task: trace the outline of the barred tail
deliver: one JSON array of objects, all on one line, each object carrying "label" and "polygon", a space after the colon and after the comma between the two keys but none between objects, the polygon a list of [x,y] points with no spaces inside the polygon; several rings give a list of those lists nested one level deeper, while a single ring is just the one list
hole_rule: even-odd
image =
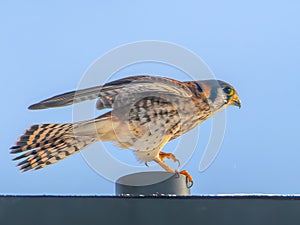
[{"label": "barred tail", "polygon": [[[64,124],[48,124],[34,125],[28,128],[25,132],[10,149],[12,154],[25,152],[23,154],[13,159],[14,160],[24,159],[20,162],[16,165],[24,172],[33,169],[37,170],[43,168],[48,165],[55,163],[79,151],[96,141],[97,137],[91,132],[85,132],[94,129],[89,129],[92,124],[93,123],[84,122],[72,124],[70,123]],[[79,129],[79,134],[76,130],[76,137],[74,134],[73,128]]]}]

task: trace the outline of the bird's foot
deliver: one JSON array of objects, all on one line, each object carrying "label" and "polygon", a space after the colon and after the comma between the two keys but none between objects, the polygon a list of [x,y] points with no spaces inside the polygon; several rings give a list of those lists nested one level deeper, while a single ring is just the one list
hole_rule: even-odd
[{"label": "bird's foot", "polygon": [[159,157],[162,162],[164,162],[164,160],[165,158],[173,160],[174,162],[178,163],[178,168],[180,165],[180,161],[176,158],[174,154],[171,153],[159,152]]},{"label": "bird's foot", "polygon": [[177,170],[176,172],[177,174],[181,174],[185,176],[186,178],[186,183],[188,188],[191,188],[192,187],[194,182],[193,183],[193,179],[187,170],[183,170],[179,172]]}]

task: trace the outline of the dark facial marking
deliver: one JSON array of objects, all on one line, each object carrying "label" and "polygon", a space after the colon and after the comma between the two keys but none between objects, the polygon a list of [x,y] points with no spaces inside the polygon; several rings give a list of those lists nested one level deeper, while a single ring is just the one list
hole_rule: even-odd
[{"label": "dark facial marking", "polygon": [[199,86],[201,85],[196,82],[197,88],[199,92],[203,92],[203,90],[201,86]]},{"label": "dark facial marking", "polygon": [[217,89],[218,91],[218,87],[212,87],[211,92],[209,98],[213,103],[216,99],[218,94]]}]

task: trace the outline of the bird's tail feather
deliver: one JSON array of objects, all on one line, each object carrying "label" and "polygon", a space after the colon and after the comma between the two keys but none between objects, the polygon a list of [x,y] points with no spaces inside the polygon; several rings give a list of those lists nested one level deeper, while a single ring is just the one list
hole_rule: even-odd
[{"label": "bird's tail feather", "polygon": [[28,128],[24,133],[11,148],[11,154],[24,153],[13,159],[16,160],[24,159],[16,165],[23,171],[27,171],[34,168],[36,170],[57,162],[77,152],[91,144],[97,140],[97,135],[92,131],[94,127],[93,121],[86,121],[86,122],[59,124],[48,124],[34,125]]}]

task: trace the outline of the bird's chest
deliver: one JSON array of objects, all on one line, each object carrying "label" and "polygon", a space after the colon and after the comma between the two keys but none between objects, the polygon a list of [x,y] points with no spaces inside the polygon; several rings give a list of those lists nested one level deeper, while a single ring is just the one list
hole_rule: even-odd
[{"label": "bird's chest", "polygon": [[197,99],[196,101],[185,101],[179,106],[182,106],[178,108],[178,111],[181,119],[180,122],[180,129],[177,130],[173,135],[172,139],[174,139],[189,131],[207,119],[212,115],[210,108],[206,101],[205,101],[201,99]]},{"label": "bird's chest", "polygon": [[131,148],[134,149],[139,160],[144,161],[152,161],[162,148],[168,141],[177,137],[186,132],[195,126],[197,119],[197,108],[191,101],[183,101],[176,99],[173,101],[166,101],[165,99],[157,97],[148,97],[136,102],[129,108],[127,114],[123,113],[123,117],[128,127],[128,132],[126,136],[126,142],[130,143]]},{"label": "bird's chest", "polygon": [[130,110],[128,118],[129,128],[132,134],[138,138],[147,137],[151,138],[154,140],[159,139],[163,136],[171,134],[177,131],[179,126],[182,119],[178,111],[176,106],[169,102],[157,97],[148,97],[137,102]]}]

